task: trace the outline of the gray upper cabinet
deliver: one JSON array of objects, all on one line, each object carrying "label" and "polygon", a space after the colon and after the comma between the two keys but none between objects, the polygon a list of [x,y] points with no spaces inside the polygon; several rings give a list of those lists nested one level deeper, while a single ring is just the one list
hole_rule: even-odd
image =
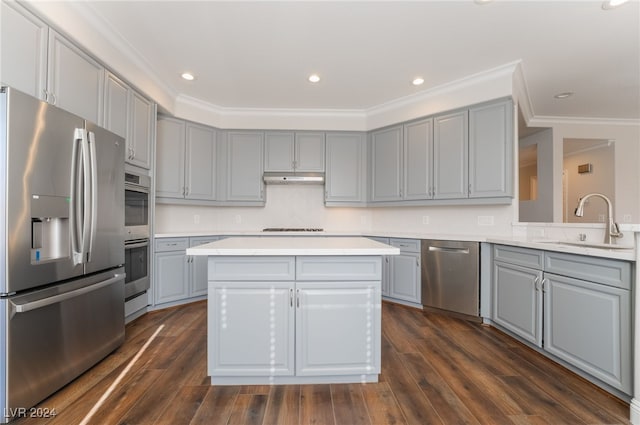
[{"label": "gray upper cabinet", "polygon": [[0,6],[0,32],[0,75],[3,83],[37,98],[45,99],[46,84],[48,25],[29,12],[16,2],[9,2],[1,1]]},{"label": "gray upper cabinet", "polygon": [[469,198],[475,198],[513,196],[513,142],[513,113],[512,102],[508,100],[497,103],[493,103],[477,106],[469,109]]},{"label": "gray upper cabinet", "polygon": [[257,202],[264,203],[264,184],[262,178],[263,173],[264,133],[252,131],[229,131],[227,134],[227,170],[226,177],[227,201],[250,202]]},{"label": "gray upper cabinet", "polygon": [[156,196],[159,198],[184,198],[185,194],[184,174],[185,142],[185,131],[186,125],[184,121],[166,117],[159,117],[157,121],[156,150]]},{"label": "gray upper cabinet", "polygon": [[293,132],[265,132],[265,143],[264,171],[294,171],[294,140],[295,140]]},{"label": "gray upper cabinet", "polygon": [[366,139],[364,133],[326,133],[326,167],[325,190],[325,201],[328,205],[332,203],[343,204],[364,204],[366,200]]},{"label": "gray upper cabinet", "polygon": [[305,172],[324,172],[325,144],[325,137],[323,132],[265,132],[265,145],[264,172],[279,171],[292,172],[296,171]]},{"label": "gray upper cabinet", "polygon": [[104,70],[103,66],[83,52],[68,40],[49,28],[48,72],[47,77],[47,101],[102,126],[102,115],[104,86]]},{"label": "gray upper cabinet", "polygon": [[157,129],[157,146],[156,155],[157,169],[156,194],[158,198],[166,198],[208,201],[216,200],[217,181],[216,177],[217,145],[217,131],[212,128],[162,116],[158,120]]},{"label": "gray upper cabinet", "polygon": [[375,202],[380,201],[396,201],[402,199],[402,179],[403,175],[402,171],[403,159],[403,130],[402,126],[396,126],[375,131],[371,135],[371,162],[372,166],[371,175],[371,201]]},{"label": "gray upper cabinet", "polygon": [[3,1],[1,5],[1,73],[2,83],[44,100],[100,125],[103,124],[104,67],[68,40],[48,27],[46,23],[36,17],[17,3]]},{"label": "gray upper cabinet", "polygon": [[468,191],[468,112],[466,110],[434,117],[434,198],[443,199],[466,198]]},{"label": "gray upper cabinet", "polygon": [[138,93],[112,73],[107,72],[105,78],[105,86],[104,127],[125,138],[127,150],[125,158],[127,163],[146,169],[151,168],[151,149],[153,137],[153,128],[155,121],[155,107],[153,103]]},{"label": "gray upper cabinet", "polygon": [[411,200],[429,199],[433,197],[432,191],[433,155],[433,119],[426,119],[404,125],[404,186],[403,195],[404,199]]},{"label": "gray upper cabinet", "polygon": [[295,171],[308,172],[325,172],[325,134],[322,132],[295,132],[295,148],[294,165]]},{"label": "gray upper cabinet", "polygon": [[186,128],[185,159],[185,199],[210,200],[216,200],[216,190],[217,135],[216,131],[212,128],[187,122]]}]

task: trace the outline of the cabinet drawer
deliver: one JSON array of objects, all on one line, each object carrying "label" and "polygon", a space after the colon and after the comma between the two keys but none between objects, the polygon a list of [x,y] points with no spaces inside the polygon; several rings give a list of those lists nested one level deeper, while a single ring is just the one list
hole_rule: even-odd
[{"label": "cabinet drawer", "polygon": [[544,261],[544,270],[551,273],[603,284],[629,290],[631,286],[631,264],[625,261],[555,252],[545,252]]},{"label": "cabinet drawer", "polygon": [[295,276],[295,257],[291,256],[287,256],[281,257],[277,256],[219,257],[209,257],[208,264],[208,281],[285,281],[294,280]]},{"label": "cabinet drawer", "polygon": [[382,243],[387,244],[389,244],[389,238],[381,237],[376,237],[370,236],[366,238]]},{"label": "cabinet drawer", "polygon": [[542,270],[543,268],[543,261],[544,255],[543,251],[540,251],[533,249],[501,245],[494,245],[494,260]]},{"label": "cabinet drawer", "polygon": [[322,280],[326,281],[337,280],[351,280],[355,281],[364,280],[381,280],[381,256],[343,256],[337,257],[331,256],[327,257],[323,256],[305,256],[303,257],[297,257],[296,272],[296,280],[303,281],[315,281]]},{"label": "cabinet drawer", "polygon": [[160,239],[155,239],[155,252],[177,251],[186,250],[189,246],[189,242],[188,238],[164,238]]},{"label": "cabinet drawer", "polygon": [[195,247],[220,240],[219,239],[218,237],[193,237],[191,238],[190,239],[190,247]]},{"label": "cabinet drawer", "polygon": [[395,247],[399,247],[401,251],[412,252],[420,253],[421,249],[420,248],[420,240],[412,239],[403,239],[391,238],[389,244]]}]

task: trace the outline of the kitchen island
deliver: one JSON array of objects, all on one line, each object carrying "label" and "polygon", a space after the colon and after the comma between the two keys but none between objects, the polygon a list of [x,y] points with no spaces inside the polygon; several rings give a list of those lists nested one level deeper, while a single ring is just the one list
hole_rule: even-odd
[{"label": "kitchen island", "polygon": [[263,237],[229,238],[188,249],[187,255],[208,256],[208,371],[213,385],[344,383],[355,382],[377,382],[380,371],[381,339],[381,283],[382,255],[399,255],[399,249],[361,237]]}]

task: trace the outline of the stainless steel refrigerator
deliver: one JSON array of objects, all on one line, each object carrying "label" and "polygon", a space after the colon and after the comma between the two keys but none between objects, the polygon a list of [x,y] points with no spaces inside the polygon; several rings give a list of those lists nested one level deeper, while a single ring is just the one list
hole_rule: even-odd
[{"label": "stainless steel refrigerator", "polygon": [[1,87],[0,92],[0,321],[0,399],[3,409],[1,421],[6,422],[19,416],[88,369],[124,342],[124,157],[125,143],[123,139],[79,117],[8,87]]}]

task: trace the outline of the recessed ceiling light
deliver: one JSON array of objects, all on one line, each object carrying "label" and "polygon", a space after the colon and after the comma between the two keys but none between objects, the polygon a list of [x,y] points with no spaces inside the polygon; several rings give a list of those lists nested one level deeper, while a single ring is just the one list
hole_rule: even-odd
[{"label": "recessed ceiling light", "polygon": [[195,77],[193,74],[186,72],[182,74],[181,73],[181,77],[186,80],[191,81],[192,81],[196,78]]},{"label": "recessed ceiling light", "polygon": [[562,92],[564,93],[559,93],[553,96],[557,99],[565,99],[571,97],[573,94],[573,92]]},{"label": "recessed ceiling light", "polygon": [[412,82],[413,85],[418,86],[423,84],[424,83],[424,79],[420,77],[416,77]]},{"label": "recessed ceiling light", "polygon": [[493,1],[494,0],[474,0],[475,3],[480,5],[487,4]]},{"label": "recessed ceiling light", "polygon": [[629,1],[630,0],[607,0],[602,3],[602,9],[606,10],[610,10],[618,7]]},{"label": "recessed ceiling light", "polygon": [[316,74],[313,74],[308,77],[308,81],[313,82],[311,83],[316,83],[320,81],[320,77]]}]

